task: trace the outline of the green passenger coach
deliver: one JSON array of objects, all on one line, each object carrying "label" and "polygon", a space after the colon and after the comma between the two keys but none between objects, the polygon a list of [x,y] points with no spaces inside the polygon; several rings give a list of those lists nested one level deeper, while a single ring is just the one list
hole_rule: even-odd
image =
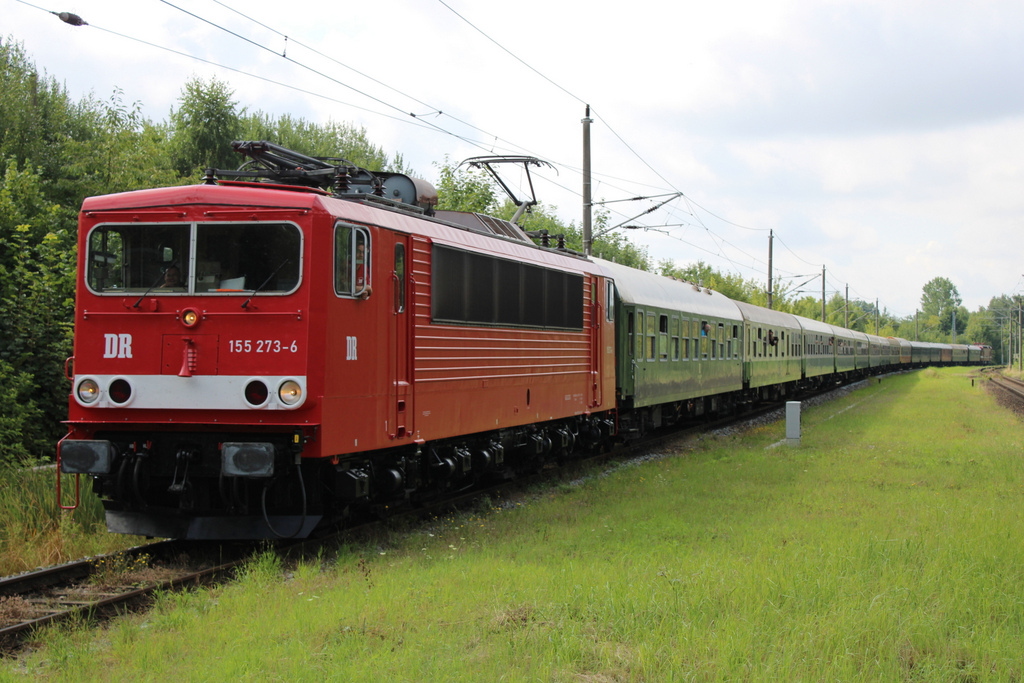
[{"label": "green passenger coach", "polygon": [[742,390],[741,362],[743,321],[736,303],[719,293],[688,283],[594,258],[615,282],[616,348],[621,350],[616,363],[616,386],[623,405],[638,413],[648,423],[642,427],[655,427],[671,423],[682,417],[719,409],[724,395]]}]

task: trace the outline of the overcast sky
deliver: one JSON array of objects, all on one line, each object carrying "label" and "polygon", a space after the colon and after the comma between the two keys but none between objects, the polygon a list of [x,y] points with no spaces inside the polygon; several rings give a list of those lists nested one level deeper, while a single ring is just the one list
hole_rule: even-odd
[{"label": "overcast sky", "polygon": [[[766,279],[769,229],[775,232],[774,273],[820,297],[822,265],[829,290],[872,302],[898,316],[914,315],[925,283],[938,276],[950,278],[972,312],[996,295],[1024,290],[1024,2],[1014,1],[862,0],[582,2],[535,0],[500,3],[465,0],[396,0],[374,3],[273,2],[257,0],[0,0],[0,36],[22,42],[37,67],[64,83],[73,97],[110,98],[117,88],[151,120],[164,121],[189,77],[216,77],[231,84],[240,107],[325,122],[332,119],[364,126],[370,139],[433,182],[438,161],[494,153],[532,154],[555,164],[534,178],[539,199],[578,224],[581,216],[581,123],[587,103],[593,107],[594,199],[609,201],[679,192],[684,196],[635,220],[660,199],[610,203],[611,223],[649,226],[628,233],[656,258],[685,263],[698,260],[747,278]],[[77,12],[90,26],[72,27],[48,12]]]}]

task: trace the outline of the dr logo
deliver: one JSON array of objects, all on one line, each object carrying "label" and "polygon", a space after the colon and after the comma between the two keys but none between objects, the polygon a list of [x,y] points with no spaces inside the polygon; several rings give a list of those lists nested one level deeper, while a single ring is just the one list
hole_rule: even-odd
[{"label": "dr logo", "polygon": [[105,348],[103,358],[132,358],[132,334],[104,334]]}]

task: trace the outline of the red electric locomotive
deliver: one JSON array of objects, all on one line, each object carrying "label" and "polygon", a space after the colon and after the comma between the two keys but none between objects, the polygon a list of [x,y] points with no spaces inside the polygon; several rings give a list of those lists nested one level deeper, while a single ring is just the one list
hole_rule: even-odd
[{"label": "red electric locomotive", "polygon": [[131,192],[87,199],[80,212],[79,275],[68,436],[58,446],[59,484],[74,480],[77,493],[61,493],[63,506],[76,506],[79,475],[88,475],[104,503],[110,531],[164,537],[207,539],[301,537],[360,508],[403,505],[543,463],[608,439],[615,425],[614,331],[610,283],[592,263],[570,253],[536,246],[516,225],[476,215],[432,211],[432,187],[400,174],[379,174],[308,157],[265,143],[234,143],[254,160],[246,171],[215,174],[249,180],[219,180],[211,173],[205,184]]}]

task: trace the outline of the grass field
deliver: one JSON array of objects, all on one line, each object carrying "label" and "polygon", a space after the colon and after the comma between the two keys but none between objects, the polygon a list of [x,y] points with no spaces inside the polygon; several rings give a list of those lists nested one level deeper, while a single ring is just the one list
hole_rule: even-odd
[{"label": "grass field", "polygon": [[[55,489],[55,470],[52,464],[44,467],[0,466],[0,576],[8,576],[43,566],[48,566],[87,556],[118,550],[139,543],[139,538],[107,534],[101,501],[91,492],[90,483],[83,478],[79,509],[72,511],[61,511],[58,506]],[[74,503],[74,478],[69,476],[63,481],[67,487],[65,505]]]},{"label": "grass field", "polygon": [[39,649],[0,668],[5,678],[70,680],[505,681],[1017,681],[1024,677],[1024,433],[1021,425],[960,369],[922,371],[874,382],[836,401],[804,411],[802,445],[770,447],[784,437],[783,422],[731,436],[709,436],[681,445],[657,459],[601,472],[526,497],[404,531],[290,567],[268,552],[252,560],[237,582],[192,593],[160,596],[153,611],[116,620],[101,628],[55,628],[40,637]]}]

